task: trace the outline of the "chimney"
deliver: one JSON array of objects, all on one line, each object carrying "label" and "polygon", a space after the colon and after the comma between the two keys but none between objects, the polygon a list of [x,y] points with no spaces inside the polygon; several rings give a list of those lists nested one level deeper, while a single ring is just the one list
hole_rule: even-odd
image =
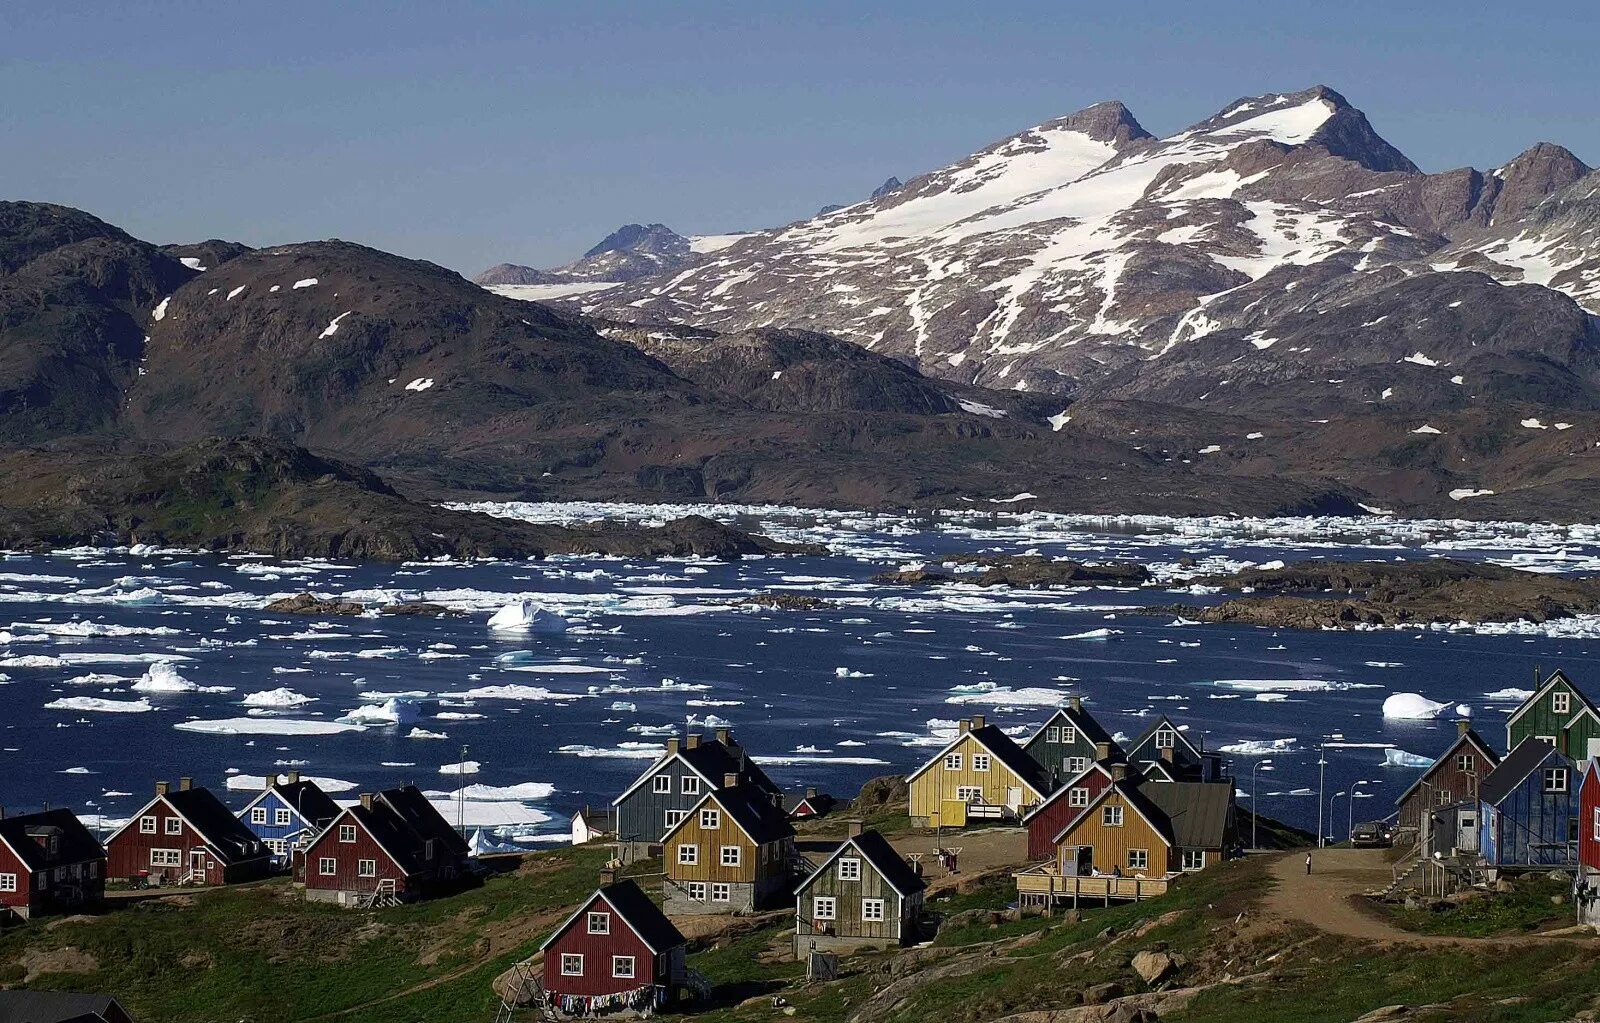
[{"label": "chimney", "polygon": [[155,788],[155,794],[158,796],[166,796],[170,790],[170,786],[168,782],[164,781],[157,781]]},{"label": "chimney", "polygon": [[179,784],[179,791],[190,791],[193,787],[193,779],[190,777],[181,777]]},{"label": "chimney", "polygon": [[723,780],[723,787],[729,789],[737,787],[740,783],[740,775],[736,772],[729,772],[724,775]]},{"label": "chimney", "polygon": [[699,748],[702,736],[698,734],[689,734],[686,738],[686,749],[693,750]]},{"label": "chimney", "polygon": [[1097,761],[1105,761],[1110,759],[1111,755],[1111,743],[1107,742],[1101,742],[1096,744],[1095,748]]},{"label": "chimney", "polygon": [[972,720],[964,718],[959,721],[959,731],[962,735],[970,732],[972,728]]},{"label": "chimney", "polygon": [[373,806],[374,796],[372,793],[362,793],[360,796],[360,804],[364,809],[371,810]]},{"label": "chimney", "polygon": [[1471,720],[1466,718],[1457,719],[1458,736],[1464,737],[1471,729]]},{"label": "chimney", "polygon": [[1081,711],[1082,707],[1082,698],[1079,696],[1071,696],[1068,700],[1068,704],[1071,710],[1076,711]]},{"label": "chimney", "polygon": [[297,784],[300,780],[300,772],[297,770],[293,770],[288,773],[288,784]]},{"label": "chimney", "polygon": [[1127,765],[1124,763],[1113,763],[1109,769],[1113,783],[1126,780],[1127,774]]},{"label": "chimney", "polygon": [[264,776],[264,780],[263,789],[269,791],[276,785],[278,778],[277,773],[271,773]]},{"label": "chimney", "polygon": [[608,866],[599,871],[599,882],[601,887],[608,887],[616,882],[616,870]]},{"label": "chimney", "polygon": [[805,788],[805,797],[808,799],[816,798],[818,794],[818,789],[812,785]]},{"label": "chimney", "polygon": [[668,755],[678,754],[680,747],[680,739],[675,736],[668,739],[666,745],[666,751]]},{"label": "chimney", "polygon": [[984,715],[973,715],[971,721],[971,726],[972,730],[982,729],[985,725],[985,719]]},{"label": "chimney", "polygon": [[1160,749],[1160,759],[1169,764],[1174,762],[1175,751],[1175,747],[1165,747]]},{"label": "chimney", "polygon": [[848,823],[847,832],[848,837],[853,838],[861,836],[863,832],[863,824],[859,821],[852,821]]},{"label": "chimney", "polygon": [[727,727],[720,727],[714,730],[715,740],[725,746],[732,746],[731,730]]}]

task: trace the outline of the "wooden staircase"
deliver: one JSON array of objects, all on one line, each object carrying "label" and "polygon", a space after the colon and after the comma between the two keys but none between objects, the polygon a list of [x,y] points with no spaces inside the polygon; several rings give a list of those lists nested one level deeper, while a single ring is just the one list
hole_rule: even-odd
[{"label": "wooden staircase", "polygon": [[500,1004],[494,1018],[494,1023],[512,1023],[519,1009],[525,1009],[536,1014],[538,1020],[545,1021],[555,1019],[548,1007],[540,976],[530,959],[516,962],[512,967],[507,981],[502,987]]},{"label": "wooden staircase", "polygon": [[358,908],[371,909],[382,908],[400,904],[395,881],[391,878],[386,878],[379,881],[377,885],[372,891],[358,894],[356,904]]}]

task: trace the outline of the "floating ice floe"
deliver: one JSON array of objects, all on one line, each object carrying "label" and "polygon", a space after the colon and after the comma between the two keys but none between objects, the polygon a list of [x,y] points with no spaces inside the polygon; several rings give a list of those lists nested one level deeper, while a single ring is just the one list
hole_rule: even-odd
[{"label": "floating ice floe", "polygon": [[172,726],[178,730],[221,735],[326,735],[363,731],[362,726],[338,722],[274,717],[264,718],[241,717],[216,720],[201,720],[180,722]]},{"label": "floating ice floe", "polygon": [[586,758],[619,759],[658,759],[664,752],[664,747],[659,744],[625,741],[612,748],[596,747],[591,745],[573,744],[560,746],[555,752],[562,754]]},{"label": "floating ice floe", "polygon": [[31,631],[60,637],[73,638],[126,637],[135,636],[171,636],[182,635],[182,630],[166,627],[138,627],[96,622],[71,621],[59,623],[36,623],[18,622],[11,625],[11,629]]},{"label": "floating ice floe", "polygon": [[822,763],[827,763],[845,766],[872,766],[887,765],[887,761],[878,758],[825,755],[794,754],[775,756],[752,756],[751,761],[764,766],[787,766]]},{"label": "floating ice floe", "polygon": [[1000,707],[1029,706],[1055,707],[1065,702],[1067,694],[1062,691],[1040,687],[1013,688],[1005,686],[995,686],[988,689],[957,693],[946,698],[944,703],[965,705],[978,704]]},{"label": "floating ice floe", "polygon": [[448,739],[448,735],[445,733],[430,731],[420,727],[413,727],[411,731],[405,737],[409,739],[428,740],[443,740]]},{"label": "floating ice floe", "polygon": [[1533,690],[1512,687],[1501,689],[1484,694],[1483,699],[1490,702],[1506,702],[1521,703],[1533,695]]},{"label": "floating ice floe", "polygon": [[1447,703],[1438,703],[1416,693],[1395,693],[1386,698],[1382,706],[1382,716],[1389,719],[1402,720],[1432,720],[1437,718],[1451,706]]},{"label": "floating ice floe", "polygon": [[[265,788],[267,779],[263,776],[240,774],[233,774],[226,778],[226,788],[231,791],[259,791]],[[358,783],[341,779],[315,776],[302,775],[301,780],[314,782],[329,795],[354,790]]]},{"label": "floating ice floe", "polygon": [[165,694],[188,693],[225,693],[233,691],[233,687],[219,686],[201,686],[183,677],[171,661],[163,660],[152,664],[141,678],[130,686],[132,691]]},{"label": "floating ice floe", "polygon": [[1397,748],[1389,748],[1384,750],[1384,767],[1390,767],[1412,769],[1431,767],[1435,763],[1434,759],[1404,751]]},{"label": "floating ice floe", "polygon": [[489,699],[540,702],[549,701],[570,701],[586,698],[593,693],[572,693],[556,692],[544,687],[537,687],[518,684],[483,686],[464,691],[440,694],[447,697],[466,699]]},{"label": "floating ice floe", "polygon": [[872,674],[843,667],[836,667],[834,673],[837,678],[855,679],[875,677]]},{"label": "floating ice floe", "polygon": [[548,610],[531,600],[523,599],[506,604],[493,614],[486,625],[493,631],[533,632],[547,634],[562,633],[570,627],[570,623],[560,616]]},{"label": "floating ice floe", "polygon": [[1219,746],[1219,752],[1240,756],[1269,756],[1282,753],[1297,752],[1300,748],[1296,737],[1268,740],[1244,740]]},{"label": "floating ice floe", "polygon": [[37,668],[58,668],[100,664],[152,664],[160,662],[177,662],[194,660],[190,657],[176,654],[134,653],[66,653],[57,655],[19,655],[0,658],[0,667]]},{"label": "floating ice floe", "polygon": [[1312,679],[1218,679],[1211,684],[1221,688],[1260,693],[1290,693],[1326,692],[1379,687],[1375,685],[1334,680]]},{"label": "floating ice floe", "polygon": [[81,711],[115,713],[140,713],[152,711],[155,707],[145,698],[131,701],[105,699],[90,697],[64,697],[51,701],[44,705],[44,709],[51,710]]},{"label": "floating ice floe", "polygon": [[449,775],[463,775],[480,773],[481,763],[477,761],[468,760],[463,762],[441,765],[438,769],[438,773]]},{"label": "floating ice floe", "polygon": [[538,665],[514,665],[505,670],[527,673],[540,674],[611,674],[621,671],[622,669],[571,663],[557,663]]},{"label": "floating ice floe", "polygon": [[339,722],[356,725],[380,727],[408,725],[419,719],[420,711],[417,704],[411,699],[403,697],[395,697],[386,700],[380,704],[363,705],[338,718]]},{"label": "floating ice floe", "polygon": [[287,708],[300,706],[311,702],[315,702],[315,698],[303,695],[285,687],[280,687],[275,689],[248,694],[241,701],[242,705],[252,707]]}]

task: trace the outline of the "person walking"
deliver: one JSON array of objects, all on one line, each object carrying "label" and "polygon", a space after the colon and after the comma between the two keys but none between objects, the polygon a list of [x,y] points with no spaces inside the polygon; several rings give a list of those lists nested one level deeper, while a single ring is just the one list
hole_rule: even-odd
[{"label": "person walking", "polygon": [[1309,851],[1306,855],[1305,862],[1306,873],[1309,877],[1312,873],[1312,855]]}]

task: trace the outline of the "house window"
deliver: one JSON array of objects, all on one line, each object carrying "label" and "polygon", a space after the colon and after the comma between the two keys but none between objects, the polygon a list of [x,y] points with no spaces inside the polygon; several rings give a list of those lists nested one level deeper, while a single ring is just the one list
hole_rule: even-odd
[{"label": "house window", "polygon": [[712,883],[710,899],[713,902],[720,902],[724,903],[731,902],[731,884],[727,883]]},{"label": "house window", "polygon": [[1047,729],[1047,742],[1052,743],[1059,743],[1061,740],[1061,728],[1057,726],[1052,726]]},{"label": "house window", "polygon": [[698,864],[698,846],[693,844],[683,844],[678,847],[678,854],[677,861],[679,865],[693,866]]},{"label": "house window", "polygon": [[612,960],[612,977],[619,979],[633,979],[635,975],[635,956],[613,955]]},{"label": "house window", "polygon": [[176,849],[168,849],[156,848],[150,850],[150,865],[157,867],[177,867],[182,865],[181,851]]},{"label": "house window", "polygon": [[1471,754],[1461,754],[1456,757],[1456,767],[1459,772],[1466,773],[1470,773],[1475,771],[1475,756]]},{"label": "house window", "polygon": [[982,799],[983,791],[981,786],[958,786],[956,790],[956,798],[964,802],[980,802]]},{"label": "house window", "polygon": [[1072,743],[1076,741],[1076,730],[1074,726],[1064,726],[1060,729],[1061,735],[1060,741],[1067,743]]},{"label": "house window", "polygon": [[376,863],[376,859],[358,859],[358,876],[364,878],[374,878],[377,876]]},{"label": "house window", "polygon": [[334,876],[337,872],[337,863],[335,858],[331,857],[321,857],[319,860],[319,876]]},{"label": "house window", "polygon": [[603,912],[590,912],[587,917],[587,934],[606,935],[610,933],[610,914]]},{"label": "house window", "polygon": [[1169,729],[1160,729],[1155,734],[1155,748],[1160,749],[1169,749],[1175,747],[1175,732]]},{"label": "house window", "polygon": [[665,825],[669,829],[676,825],[688,816],[688,811],[678,810],[667,810],[664,815]]},{"label": "house window", "polygon": [[1593,812],[1593,836],[1596,841],[1600,843],[1600,807],[1596,807]]},{"label": "house window", "polygon": [[706,809],[701,811],[700,816],[700,826],[702,829],[713,830],[720,828],[720,811],[715,809]]},{"label": "house window", "polygon": [[720,862],[722,866],[731,866],[738,867],[741,863],[741,850],[739,846],[722,846],[720,849]]},{"label": "house window", "polygon": [[1543,773],[1544,791],[1552,793],[1566,793],[1569,789],[1569,773],[1567,768],[1546,768]]},{"label": "house window", "polygon": [[583,954],[574,954],[564,953],[561,957],[561,972],[563,976],[582,976],[584,959]]},{"label": "house window", "polygon": [[1206,865],[1206,850],[1185,849],[1182,853],[1181,865],[1183,871],[1196,871],[1204,869]]},{"label": "house window", "polygon": [[660,775],[652,778],[652,789],[653,793],[662,794],[669,794],[672,790],[671,775]]},{"label": "house window", "polygon": [[1129,849],[1127,857],[1127,866],[1131,869],[1141,870],[1148,869],[1149,863],[1149,853],[1147,849]]},{"label": "house window", "polygon": [[836,919],[836,897],[814,897],[813,918],[817,920],[825,920],[830,921]]},{"label": "house window", "polygon": [[944,762],[945,769],[949,770],[958,771],[962,769],[962,754],[958,753],[953,753],[945,755]]},{"label": "house window", "polygon": [[842,858],[838,864],[838,881],[861,881],[861,861],[857,858]]},{"label": "house window", "polygon": [[1570,693],[1564,691],[1552,693],[1552,712],[1559,714],[1566,714],[1570,712]]},{"label": "house window", "polygon": [[281,857],[287,855],[287,841],[280,839],[268,839],[265,843],[270,852],[277,856]]},{"label": "house window", "polygon": [[165,821],[165,834],[170,835],[181,835],[183,831],[183,822],[181,818],[175,817],[168,817]]},{"label": "house window", "polygon": [[1576,816],[1569,817],[1568,836],[1567,842],[1571,843],[1575,843],[1579,841],[1580,837],[1580,831],[1579,818]]},{"label": "house window", "polygon": [[885,899],[861,899],[861,919],[865,922],[882,922],[885,918]]},{"label": "house window", "polygon": [[1089,789],[1080,786],[1071,788],[1068,793],[1068,807],[1087,807],[1089,800]]},{"label": "house window", "polygon": [[696,901],[705,901],[707,890],[705,882],[688,882],[687,889],[689,898]]},{"label": "house window", "polygon": [[1071,776],[1075,776],[1087,769],[1089,765],[1088,757],[1074,756],[1063,759],[1066,772]]},{"label": "house window", "polygon": [[972,760],[972,767],[975,772],[986,772],[990,771],[992,764],[992,759],[990,755],[986,754],[974,754]]},{"label": "house window", "polygon": [[291,824],[292,819],[290,810],[281,808],[275,811],[274,816],[274,823],[278,826],[287,826]]},{"label": "house window", "polygon": [[140,819],[140,832],[144,834],[157,834],[157,818],[154,816],[145,816]]},{"label": "house window", "polygon": [[18,875],[14,873],[0,874],[0,892],[6,892],[13,893],[18,891]]},{"label": "house window", "polygon": [[1438,805],[1443,806],[1450,804],[1453,800],[1454,796],[1450,790],[1441,788],[1436,791],[1436,801]]},{"label": "house window", "polygon": [[700,780],[699,776],[687,775],[681,778],[681,793],[688,795],[696,795],[700,793]]},{"label": "house window", "polygon": [[1120,827],[1123,823],[1123,807],[1119,805],[1109,805],[1102,807],[1102,825],[1109,827]]},{"label": "house window", "polygon": [[356,842],[357,838],[357,829],[355,825],[341,825],[339,828],[338,838],[339,842],[348,844]]},{"label": "house window", "polygon": [[258,825],[266,825],[268,821],[267,809],[263,807],[252,808],[251,815],[251,823]]}]

